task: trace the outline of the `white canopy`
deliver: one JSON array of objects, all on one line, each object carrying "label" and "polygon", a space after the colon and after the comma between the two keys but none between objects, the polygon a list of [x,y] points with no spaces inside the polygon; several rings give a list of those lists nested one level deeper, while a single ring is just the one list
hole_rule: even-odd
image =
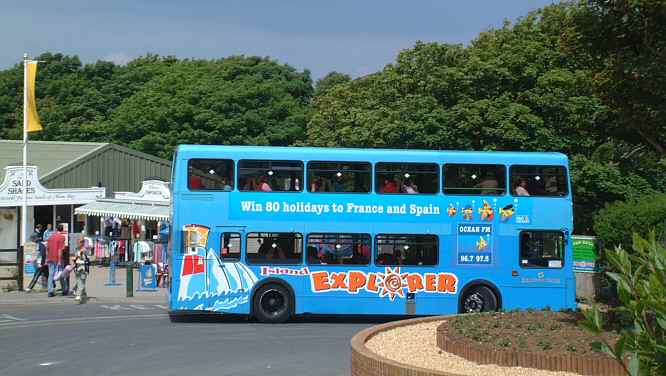
[{"label": "white canopy", "polygon": [[102,199],[95,202],[90,203],[75,209],[75,214],[80,214],[96,216],[111,216],[120,218],[152,220],[169,220],[169,204],[163,203],[144,201],[133,201],[106,199]]}]

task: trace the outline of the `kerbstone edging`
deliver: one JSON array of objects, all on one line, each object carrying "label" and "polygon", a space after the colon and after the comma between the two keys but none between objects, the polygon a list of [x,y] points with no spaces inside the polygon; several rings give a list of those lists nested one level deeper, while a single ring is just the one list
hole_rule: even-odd
[{"label": "kerbstone edging", "polygon": [[577,373],[582,375],[599,376],[621,376],[625,375],[623,368],[613,359],[609,358],[605,359],[596,357],[592,358],[574,354],[564,355],[551,355],[510,350],[492,350],[464,342],[457,342],[446,337],[449,323],[443,323],[437,327],[437,347],[446,352],[451,353],[478,364],[495,364],[499,366],[533,368],[554,371],[561,371]]},{"label": "kerbstone edging", "polygon": [[454,316],[435,316],[433,317],[428,317],[404,320],[377,325],[364,330],[356,334],[351,341],[351,376],[462,376],[458,374],[442,372],[409,365],[397,362],[379,355],[373,352],[366,347],[366,342],[379,333],[385,331],[404,326],[434,321],[441,321]]}]

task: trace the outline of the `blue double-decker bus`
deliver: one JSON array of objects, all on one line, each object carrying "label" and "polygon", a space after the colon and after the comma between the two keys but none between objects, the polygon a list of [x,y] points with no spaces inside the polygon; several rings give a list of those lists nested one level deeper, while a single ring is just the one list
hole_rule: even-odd
[{"label": "blue double-decker bus", "polygon": [[489,152],[181,145],[174,155],[172,182],[171,276],[169,303],[170,311],[205,311],[251,315],[263,322],[282,322],[297,314],[399,314],[420,315],[550,307],[554,309],[575,308],[575,286],[570,235],[572,227],[572,200],[566,155],[555,153]]}]

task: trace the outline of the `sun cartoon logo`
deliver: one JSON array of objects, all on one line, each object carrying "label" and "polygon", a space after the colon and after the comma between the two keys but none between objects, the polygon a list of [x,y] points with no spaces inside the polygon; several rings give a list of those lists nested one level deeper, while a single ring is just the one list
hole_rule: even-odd
[{"label": "sun cartoon logo", "polygon": [[400,267],[393,269],[387,266],[384,273],[378,273],[379,281],[378,285],[380,297],[388,296],[392,302],[396,296],[404,297],[404,290],[407,286],[406,279],[408,273],[400,273]]}]

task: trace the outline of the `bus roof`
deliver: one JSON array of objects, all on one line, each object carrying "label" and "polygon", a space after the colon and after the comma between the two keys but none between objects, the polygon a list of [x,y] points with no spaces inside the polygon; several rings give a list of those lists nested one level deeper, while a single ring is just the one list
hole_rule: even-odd
[{"label": "bus roof", "polygon": [[177,150],[178,158],[220,158],[223,154],[228,154],[227,158],[238,159],[266,159],[279,160],[284,159],[334,161],[374,161],[464,163],[494,163],[501,164],[509,162],[515,164],[548,164],[567,165],[568,159],[566,155],[558,152],[526,152],[504,151],[463,151],[441,150],[395,149],[318,147],[245,146],[213,145],[178,145]]}]

